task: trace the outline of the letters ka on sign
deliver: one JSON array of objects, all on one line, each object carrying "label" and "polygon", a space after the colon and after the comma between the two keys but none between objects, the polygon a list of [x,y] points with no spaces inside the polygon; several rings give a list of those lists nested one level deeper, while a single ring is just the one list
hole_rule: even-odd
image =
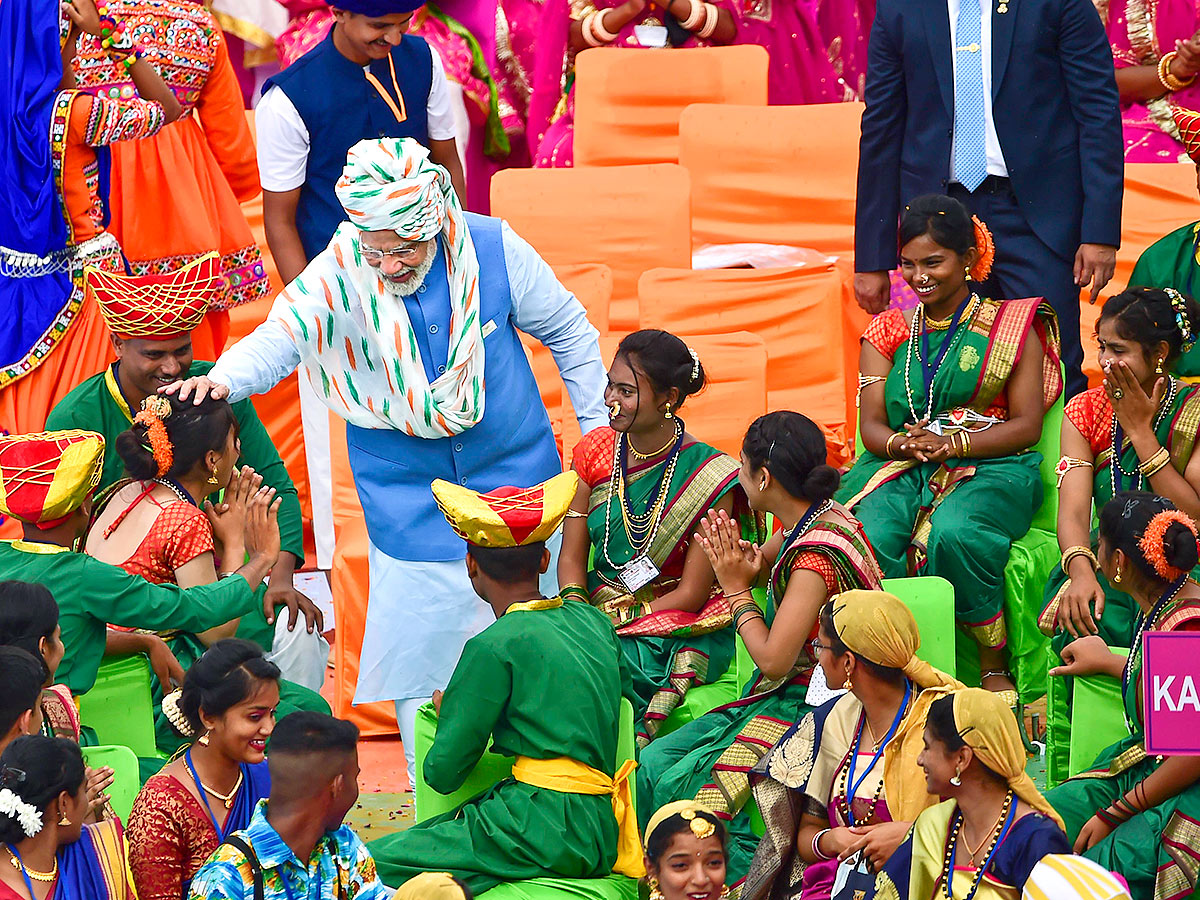
[{"label": "letters ka on sign", "polygon": [[1148,755],[1200,755],[1200,632],[1149,632],[1143,636],[1143,704],[1145,728],[1145,748]]}]

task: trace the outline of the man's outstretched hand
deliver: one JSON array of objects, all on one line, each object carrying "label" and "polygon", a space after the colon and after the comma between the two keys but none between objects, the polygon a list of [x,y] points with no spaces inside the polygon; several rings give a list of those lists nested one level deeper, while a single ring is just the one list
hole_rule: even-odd
[{"label": "man's outstretched hand", "polygon": [[200,405],[207,396],[215,400],[226,399],[231,391],[228,386],[212,380],[205,376],[197,376],[184,380],[175,382],[160,388],[158,392],[172,395],[176,395],[181,402],[192,396],[194,405]]}]

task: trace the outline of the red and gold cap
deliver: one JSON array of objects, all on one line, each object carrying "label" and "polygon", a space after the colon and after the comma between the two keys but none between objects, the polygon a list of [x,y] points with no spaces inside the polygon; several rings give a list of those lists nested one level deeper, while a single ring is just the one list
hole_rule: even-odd
[{"label": "red and gold cap", "polygon": [[0,437],[0,512],[43,529],[53,528],[69,517],[97,487],[101,477],[105,443],[101,435],[90,431],[71,430]]},{"label": "red and gold cap", "polygon": [[1172,105],[1173,116],[1186,151],[1193,161],[1200,163],[1200,112],[1180,106]]},{"label": "red and gold cap", "polygon": [[504,487],[482,494],[440,479],[433,482],[431,488],[439,508],[454,531],[468,543],[487,548],[511,548],[545,541],[553,534],[566,515],[578,488],[578,475],[568,470],[533,488]]},{"label": "red and gold cap", "polygon": [[220,270],[218,254],[209,253],[173,272],[165,274],[134,276],[110,273],[89,266],[85,270],[85,293],[94,298],[111,332],[121,339],[167,340],[187,335],[200,324],[212,300],[224,287],[225,282]]}]

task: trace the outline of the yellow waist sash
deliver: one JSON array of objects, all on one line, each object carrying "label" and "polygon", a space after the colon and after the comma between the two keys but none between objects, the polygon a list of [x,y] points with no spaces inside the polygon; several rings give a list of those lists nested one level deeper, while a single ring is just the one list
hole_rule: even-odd
[{"label": "yellow waist sash", "polygon": [[618,850],[613,872],[635,878],[645,877],[641,840],[631,794],[630,777],[637,764],[632,760],[626,760],[612,778],[602,772],[574,759],[563,757],[543,760],[517,756],[511,773],[517,781],[541,788],[558,792],[600,796],[611,795],[614,815],[618,824]]}]

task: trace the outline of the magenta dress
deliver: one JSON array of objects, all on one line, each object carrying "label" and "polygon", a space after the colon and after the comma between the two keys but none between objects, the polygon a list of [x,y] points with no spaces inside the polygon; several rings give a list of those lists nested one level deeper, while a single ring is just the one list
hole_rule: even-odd
[{"label": "magenta dress", "polygon": [[[1096,4],[1104,19],[1117,70],[1135,66],[1156,66],[1164,55],[1174,49],[1175,41],[1189,39],[1200,27],[1200,17],[1195,0],[1097,0]],[[1189,161],[1172,116],[1173,108],[1177,106],[1200,111],[1200,81],[1185,89],[1149,101],[1125,102],[1121,104],[1126,162],[1166,162]]]},{"label": "magenta dress", "polygon": [[[738,31],[735,43],[763,45],[769,52],[769,102],[773,104],[799,104],[855,100],[856,94],[839,75],[825,47],[814,9],[804,0],[715,0],[716,5],[732,14]],[[574,90],[570,80],[574,61],[568,45],[570,25],[594,6],[586,0],[545,0],[541,13],[528,120],[528,139],[535,167],[568,167],[573,165]],[[611,47],[640,48],[635,27],[651,19],[661,22],[662,11],[648,6],[639,17],[623,26]],[[595,0],[594,8],[606,9],[618,6],[623,0]],[[711,43],[691,37],[683,47],[707,46]]]}]

